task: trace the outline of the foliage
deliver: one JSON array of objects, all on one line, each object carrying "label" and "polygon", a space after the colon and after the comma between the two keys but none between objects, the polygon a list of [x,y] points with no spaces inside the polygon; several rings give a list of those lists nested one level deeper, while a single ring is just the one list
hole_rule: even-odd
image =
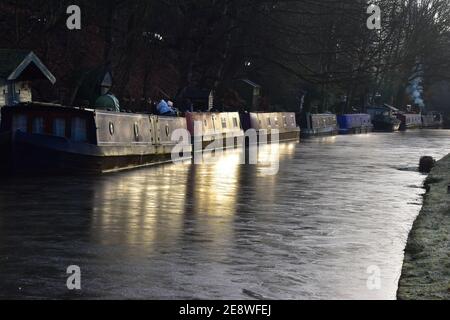
[{"label": "foliage", "polygon": [[[165,0],[80,0],[76,2],[82,8],[82,31],[69,31],[66,27],[66,8],[73,3],[66,0],[3,0],[0,4],[0,47],[32,49],[45,60],[59,80],[54,98],[72,104],[84,76],[90,70],[101,65],[110,65],[115,77],[114,91],[124,101],[136,106],[148,98],[175,97],[180,90],[189,86],[215,89],[220,95],[235,79],[248,78],[262,85],[267,99],[274,105],[282,109],[299,110],[302,95],[306,93],[305,108],[342,112],[376,102],[378,95],[385,102],[402,106],[413,102],[407,91],[409,83],[419,83],[413,77],[421,75],[420,85],[427,91],[434,83],[449,79],[450,49],[450,4],[448,0],[385,0],[373,1],[382,9],[382,30],[369,30],[366,26],[368,2],[363,0]],[[422,72],[415,72],[420,65]]]}]

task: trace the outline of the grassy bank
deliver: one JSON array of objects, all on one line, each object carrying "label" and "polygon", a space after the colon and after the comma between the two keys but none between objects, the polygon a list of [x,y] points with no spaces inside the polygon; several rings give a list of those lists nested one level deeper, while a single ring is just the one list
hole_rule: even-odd
[{"label": "grassy bank", "polygon": [[399,285],[398,298],[402,300],[419,299],[450,299],[450,194],[447,189],[450,184],[450,155],[438,162],[424,184],[427,189],[422,210],[413,227],[407,244],[402,275]]}]

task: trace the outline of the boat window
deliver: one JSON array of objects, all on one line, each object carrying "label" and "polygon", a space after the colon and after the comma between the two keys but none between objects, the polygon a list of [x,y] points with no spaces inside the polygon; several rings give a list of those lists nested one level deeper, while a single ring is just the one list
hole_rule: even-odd
[{"label": "boat window", "polygon": [[271,118],[268,118],[268,125],[271,126],[272,125]]},{"label": "boat window", "polygon": [[72,140],[76,142],[83,142],[87,141],[87,131],[86,120],[78,117],[72,120],[71,137]]},{"label": "boat window", "polygon": [[222,118],[222,128],[226,129],[227,127],[227,119],[226,118]]},{"label": "boat window", "polygon": [[135,140],[138,141],[139,139],[139,127],[137,122],[135,123],[134,124],[134,132]]},{"label": "boat window", "polygon": [[168,124],[167,124],[165,128],[166,136],[169,137],[170,133],[170,128]]},{"label": "boat window", "polygon": [[212,116],[211,120],[212,119],[213,128],[214,132],[216,129],[216,125],[215,120],[216,120],[215,116]]},{"label": "boat window", "polygon": [[234,128],[238,128],[239,125],[238,122],[237,118],[233,118],[233,120]]},{"label": "boat window", "polygon": [[44,133],[44,121],[43,117],[34,117],[32,123],[32,133],[36,134],[40,134]]},{"label": "boat window", "polygon": [[15,115],[13,118],[13,131],[27,132],[27,119],[26,115]]},{"label": "boat window", "polygon": [[208,126],[207,120],[205,118],[204,123],[204,127],[207,128]]},{"label": "boat window", "polygon": [[109,125],[109,131],[111,136],[113,136],[115,132],[115,127],[113,122],[110,122]]},{"label": "boat window", "polygon": [[284,126],[287,127],[288,125],[287,119],[284,115],[283,119],[284,121]]},{"label": "boat window", "polygon": [[275,120],[275,126],[278,126],[279,124],[278,118],[273,119]]},{"label": "boat window", "polygon": [[66,124],[65,119],[61,118],[55,118],[53,122],[53,135],[59,137],[65,137],[66,135]]}]

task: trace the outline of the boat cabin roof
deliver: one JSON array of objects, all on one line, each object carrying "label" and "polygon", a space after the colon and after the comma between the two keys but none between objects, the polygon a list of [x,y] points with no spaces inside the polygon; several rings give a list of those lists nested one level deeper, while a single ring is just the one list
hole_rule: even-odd
[{"label": "boat cabin roof", "polygon": [[21,103],[17,105],[2,108],[5,110],[8,110],[12,112],[17,111],[17,112],[37,110],[45,111],[49,113],[61,111],[69,111],[81,113],[90,114],[94,113],[97,110],[91,109],[79,108],[75,107],[65,106],[58,104],[38,102],[28,102],[24,103]]},{"label": "boat cabin roof", "polygon": [[262,87],[258,84],[248,79],[241,79],[238,81],[240,81],[250,86],[251,87],[256,88],[260,88]]},{"label": "boat cabin roof", "polygon": [[394,107],[387,104],[385,104],[381,106],[370,106],[366,109],[371,110],[387,110],[395,113],[400,111],[400,110]]}]

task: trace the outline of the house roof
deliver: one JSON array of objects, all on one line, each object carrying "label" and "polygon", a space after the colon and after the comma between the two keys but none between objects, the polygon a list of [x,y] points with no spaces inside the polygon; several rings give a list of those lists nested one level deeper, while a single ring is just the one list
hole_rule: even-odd
[{"label": "house roof", "polygon": [[34,78],[47,78],[53,85],[56,81],[56,78],[47,68],[37,56],[31,51],[20,50],[0,49],[0,77],[12,81],[17,80],[27,72]]}]

